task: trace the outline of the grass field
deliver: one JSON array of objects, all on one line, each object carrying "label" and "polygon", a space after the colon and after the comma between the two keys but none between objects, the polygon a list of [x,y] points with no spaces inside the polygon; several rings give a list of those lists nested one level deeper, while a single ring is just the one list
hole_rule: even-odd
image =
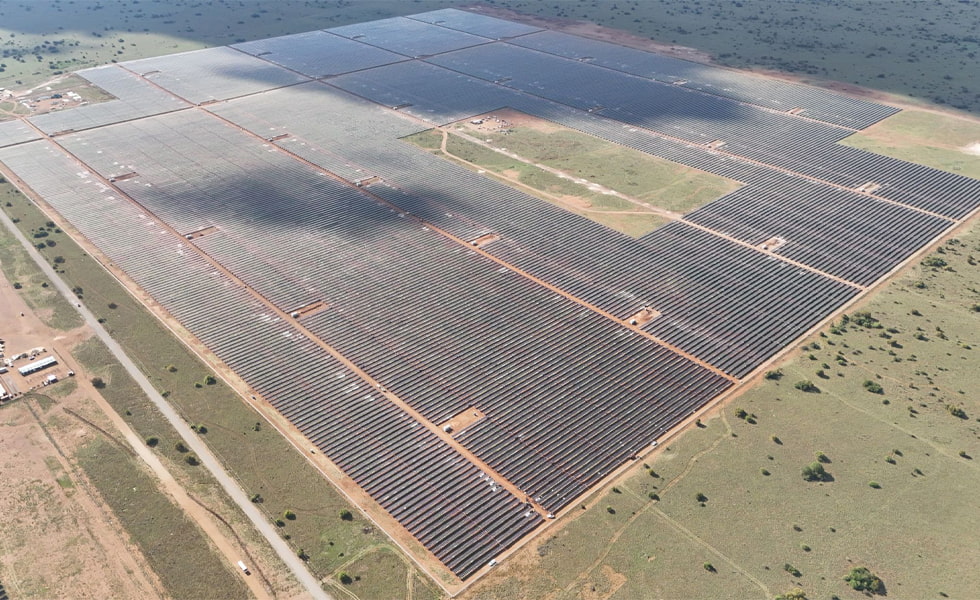
[{"label": "grass field", "polygon": [[120,520],[134,543],[139,547],[169,593],[176,598],[208,597],[213,598],[247,598],[249,593],[243,582],[209,548],[209,543],[195,524],[162,492],[157,488],[152,476],[145,472],[135,460],[112,443],[100,438],[88,443],[79,449],[77,456],[78,463]]},{"label": "grass field", "polygon": [[[52,234],[58,243],[41,251],[52,262],[57,255],[63,260],[57,264],[66,283],[82,290],[81,298],[147,376],[189,423],[204,425],[208,432],[201,436],[248,493],[261,496],[261,507],[273,522],[290,509],[296,516],[296,520],[283,520],[282,534],[296,550],[303,549],[309,556],[310,570],[319,577],[331,576],[354,557],[362,556],[357,565],[373,574],[361,579],[367,592],[380,588],[386,591],[377,598],[402,595],[411,579],[406,576],[407,566],[399,574],[385,568],[370,568],[375,560],[384,560],[386,554],[372,551],[388,545],[387,537],[365,519],[270,425],[219,379],[215,385],[199,385],[211,371],[136,301],[95,260],[85,254],[65,233]],[[200,498],[217,500],[216,509],[234,523],[245,520],[215,488],[212,478],[202,468],[187,465],[184,454],[176,449],[177,435],[100,342],[91,339],[76,350],[77,359],[107,382],[102,394],[122,417],[144,438],[158,437],[157,448],[169,469],[182,479],[189,491]],[[16,191],[9,194],[11,206],[3,207],[26,233],[46,226],[47,217]],[[351,510],[356,517],[350,522],[339,517],[341,510]],[[13,239],[5,242],[0,231],[0,248],[13,247]],[[419,583],[416,590],[429,589]],[[365,600],[375,596],[358,595]],[[265,543],[255,540],[257,547]]]},{"label": "grass field", "polygon": [[[475,170],[486,171],[501,180],[569,211],[631,236],[639,237],[667,222],[669,213],[680,214],[688,212],[737,188],[738,183],[626,148],[547,122],[522,117],[522,123],[502,132],[482,130],[469,124],[457,125],[456,133],[449,133],[446,142],[447,155],[441,152],[442,131],[430,130],[406,137],[406,141]],[[472,139],[485,140],[491,147],[476,143]],[[619,192],[624,198],[604,190]]]},{"label": "grass field", "polygon": [[868,129],[846,138],[842,144],[960,174],[966,176],[980,179],[980,123],[937,113],[912,110],[906,110],[890,117]]},{"label": "grass field", "polygon": [[[471,598],[565,598],[708,597],[769,597],[801,587],[810,598],[860,599],[841,578],[854,566],[865,566],[882,578],[890,594],[902,598],[969,597],[980,585],[980,574],[971,566],[976,557],[974,532],[980,527],[980,400],[974,392],[980,378],[980,332],[976,312],[980,307],[980,226],[941,247],[926,263],[913,269],[851,315],[802,344],[799,352],[780,367],[782,378],[761,381],[700,427],[690,430],[632,472],[540,546],[526,549],[467,596]],[[815,460],[823,452],[833,482],[806,482],[800,470]],[[814,382],[820,392],[802,392],[794,385],[803,380]],[[783,568],[788,564],[801,573],[797,578]],[[855,317],[867,311],[877,322]]]}]

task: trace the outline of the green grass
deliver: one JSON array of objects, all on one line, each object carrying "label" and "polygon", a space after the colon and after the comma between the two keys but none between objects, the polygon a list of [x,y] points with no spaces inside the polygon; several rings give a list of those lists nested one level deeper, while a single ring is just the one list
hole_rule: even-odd
[{"label": "green grass", "polygon": [[[667,219],[642,207],[623,199],[591,190],[586,186],[567,178],[563,178],[529,163],[518,160],[455,135],[450,135],[447,142],[447,150],[452,156],[445,156],[439,150],[442,135],[433,130],[429,130],[404,138],[407,142],[412,143],[455,162],[456,157],[473,164],[477,170],[484,170],[501,181],[513,185],[512,180],[516,179],[521,185],[519,189],[571,212],[631,236],[638,237],[650,232],[665,223]],[[609,211],[630,211],[629,215]],[[468,168],[474,169],[472,165],[461,163]]]},{"label": "green grass", "polygon": [[980,123],[936,113],[912,110],[906,110],[890,117],[870,128],[845,139],[842,144],[956,173],[962,175],[980,179],[980,156],[964,151],[969,146],[980,143]]},{"label": "green grass", "polygon": [[[26,303],[47,326],[63,331],[73,329],[83,324],[81,317],[52,286],[22,246],[4,226],[0,226],[0,268],[10,283],[20,285],[19,293]],[[8,183],[0,183],[0,202],[15,204],[26,205],[26,200]],[[68,238],[64,234],[52,231],[44,241],[58,241]],[[43,220],[38,223],[38,227],[46,226]],[[29,227],[25,233],[30,237],[31,233]],[[11,206],[4,209],[11,212]]]},{"label": "green grass", "polygon": [[[770,596],[800,587],[812,598],[859,598],[842,579],[853,566],[865,566],[881,577],[892,594],[913,597],[966,597],[980,587],[980,575],[971,567],[975,531],[980,528],[980,477],[976,460],[958,455],[980,456],[980,399],[975,394],[980,372],[980,331],[974,306],[980,288],[980,227],[946,244],[936,254],[947,267],[916,266],[864,306],[853,311],[847,324],[840,321],[805,343],[802,353],[781,365],[781,380],[762,380],[723,410],[723,417],[711,419],[672,442],[648,465],[662,477],[656,478],[640,467],[618,485],[623,494],[608,493],[589,502],[587,510],[575,509],[577,516],[533,554],[525,549],[514,560],[506,576],[495,574],[476,588],[473,598],[542,598],[581,580],[556,598],[584,598],[594,581],[616,580],[611,571],[625,578],[611,597],[760,597],[762,584]],[[833,482],[804,482],[801,468],[815,460],[819,451],[831,461],[824,465]],[[883,328],[867,328],[855,323],[854,312],[870,312]],[[801,392],[793,387],[801,379],[813,379],[822,390],[819,394]],[[735,416],[739,409],[756,415],[756,425]],[[870,393],[863,382],[879,382],[883,394]],[[802,573],[797,579],[782,568],[788,562]],[[958,418],[947,407],[961,407],[968,418]],[[694,499],[699,492],[708,496],[703,506]],[[705,571],[703,563],[710,562],[718,573]],[[659,494],[660,502],[649,499],[650,491]],[[826,370],[827,379],[817,377],[815,371]]]},{"label": "green grass", "polygon": [[[736,182],[627,148],[572,130],[555,126],[554,130],[543,131],[530,127],[516,127],[505,133],[490,133],[484,136],[496,147],[503,147],[528,160],[558,169],[574,177],[596,183],[636,199],[670,211],[681,213],[688,212],[740,187]],[[612,196],[598,194],[597,202],[592,202],[596,208],[611,210],[637,210],[637,204]]]},{"label": "green grass", "polygon": [[170,595],[176,598],[245,598],[250,594],[243,582],[211,549],[207,540],[193,522],[156,487],[156,482],[127,454],[111,443],[100,438],[81,446],[76,459],[86,475],[113,510],[134,542],[140,549]]},{"label": "green grass", "polygon": [[[62,256],[61,275],[71,287],[82,287],[85,305],[94,313],[159,391],[167,393],[167,398],[189,423],[206,425],[208,432],[202,436],[230,473],[234,475],[248,495],[259,494],[264,499],[260,506],[272,522],[289,509],[297,514],[296,521],[287,521],[281,531],[295,549],[303,548],[310,555],[309,566],[318,577],[327,577],[350,558],[387,541],[386,536],[368,523],[300,453],[220,379],[215,385],[195,387],[211,371],[132,297],[100,265],[64,234],[56,234],[58,246],[41,250],[45,257]],[[186,465],[183,454],[174,449],[178,436],[100,341],[92,338],[73,351],[79,361],[108,384],[100,393],[143,439],[156,435],[160,441],[156,448],[171,471],[183,474],[192,493],[202,498],[215,494],[220,502],[228,502],[224,495],[215,493],[213,481],[203,468]],[[21,221],[17,225],[27,232],[45,225],[47,217],[20,195],[2,209]],[[338,515],[343,508],[355,513],[354,521],[342,521]],[[391,585],[406,587],[403,576]],[[375,577],[380,580],[390,575],[382,571]],[[242,520],[237,510],[232,509],[234,519]]]},{"label": "green grass", "polygon": [[[401,553],[391,548],[380,545],[353,560],[342,568],[353,580],[349,585],[334,584],[361,599],[366,600],[410,597],[420,600],[426,598],[437,598],[442,597],[430,581],[419,578],[414,568]],[[406,593],[408,584],[412,586],[411,594]]]}]

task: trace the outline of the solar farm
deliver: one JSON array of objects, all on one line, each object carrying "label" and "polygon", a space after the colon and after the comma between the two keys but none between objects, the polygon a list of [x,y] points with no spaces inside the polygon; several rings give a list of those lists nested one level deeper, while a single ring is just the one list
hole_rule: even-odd
[{"label": "solar farm", "polygon": [[[898,108],[454,9],[444,10],[88,69],[79,73],[117,98],[109,102],[0,123],[0,162],[11,181],[65,221],[245,381],[259,400],[274,408],[460,580],[469,580],[623,466],[652,449],[662,437],[766,366],[767,361],[975,213],[980,203],[980,181],[837,144],[844,138],[898,112]],[[629,237],[413,146],[399,138],[506,108],[743,184],[739,188],[639,238]]]}]

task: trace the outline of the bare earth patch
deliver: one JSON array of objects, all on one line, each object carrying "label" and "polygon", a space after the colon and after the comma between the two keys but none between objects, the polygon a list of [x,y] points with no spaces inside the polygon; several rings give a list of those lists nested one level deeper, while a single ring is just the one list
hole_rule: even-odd
[{"label": "bare earth patch", "polygon": [[962,151],[967,154],[973,155],[980,156],[980,141],[968,145],[962,148]]}]

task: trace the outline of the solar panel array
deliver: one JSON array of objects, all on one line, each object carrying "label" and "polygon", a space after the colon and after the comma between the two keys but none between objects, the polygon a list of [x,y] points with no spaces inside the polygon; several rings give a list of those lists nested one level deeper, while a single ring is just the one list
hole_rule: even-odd
[{"label": "solar panel array", "polygon": [[[93,69],[120,100],[32,119],[45,133],[63,133],[45,142],[21,120],[0,124],[0,159],[249,383],[461,579],[469,576],[541,523],[540,510],[557,511],[910,256],[980,205],[979,181],[840,146],[837,141],[897,109],[782,82],[759,82],[719,69],[447,8],[416,15]],[[629,238],[396,139],[404,135],[507,106],[631,148],[744,183],[739,189],[639,239]],[[439,426],[472,408],[483,416],[450,438]],[[653,320],[634,328],[623,324],[645,306],[657,311]],[[468,243],[489,233],[497,239],[478,250]],[[364,379],[334,356],[354,362]],[[784,112],[799,107],[808,119]]]},{"label": "solar panel array", "polygon": [[70,130],[82,130],[187,108],[188,104],[116,64],[82,70],[78,74],[117,98],[107,102],[77,107],[69,111],[54,112],[31,117],[30,121],[37,127],[49,135]]},{"label": "solar panel array", "polygon": [[336,75],[406,60],[406,57],[345,38],[321,31],[303,33],[236,44],[231,47],[246,53],[269,61],[313,78],[318,78]]},{"label": "solar panel array", "polygon": [[126,62],[124,67],[182,99],[197,104],[232,98],[306,81],[310,78],[228,47],[218,47]]}]

